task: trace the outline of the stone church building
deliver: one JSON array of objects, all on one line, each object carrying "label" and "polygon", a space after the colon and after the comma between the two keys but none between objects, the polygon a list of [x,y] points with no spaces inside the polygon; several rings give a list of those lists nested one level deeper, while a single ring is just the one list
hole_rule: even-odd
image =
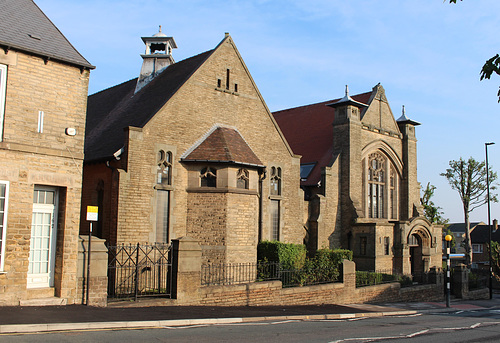
[{"label": "stone church building", "polygon": [[304,191],[308,210],[306,226],[308,231],[306,242],[311,251],[324,247],[339,247],[352,250],[357,269],[395,271],[414,274],[426,271],[433,266],[441,267],[441,228],[435,228],[424,218],[420,200],[420,186],[417,180],[417,161],[415,127],[420,124],[409,119],[404,112],[400,118],[395,120],[382,86],[378,84],[369,92],[350,97],[347,86],[344,98],[276,112],[274,116],[286,138],[295,153],[301,155],[301,186]]},{"label": "stone church building", "polygon": [[[229,34],[213,49],[179,62],[174,61],[172,52],[177,46],[175,40],[161,32],[149,37],[142,38],[146,46],[140,77],[91,95],[88,99],[82,206],[95,205],[99,207],[99,220],[95,226],[94,234],[107,240],[108,244],[131,243],[168,243],[171,239],[187,236],[200,240],[204,262],[255,262],[258,240],[279,240],[302,244],[304,233],[302,213],[303,199],[299,177],[300,157],[294,154],[276,123]],[[88,224],[82,216],[81,227],[83,233],[88,232]]]},{"label": "stone church building", "polygon": [[[271,114],[232,39],[228,34],[214,49],[175,63],[172,52],[177,46],[175,40],[161,31],[150,37],[143,37],[146,48],[139,77],[92,95],[88,98],[82,206],[94,205],[99,207],[99,218],[94,233],[112,245],[123,243],[168,243],[171,239],[186,236],[197,239],[201,243],[204,263],[256,262],[256,244],[262,240],[277,240],[290,243],[306,243],[311,251],[323,247],[352,249],[359,270],[395,270],[407,273],[424,271],[441,264],[441,231],[434,228],[422,215],[417,177],[415,122],[403,115],[396,122],[381,85],[376,85],[371,92],[350,97],[347,92],[344,98],[282,111]],[[82,217],[81,232],[85,234],[89,227]]]}]

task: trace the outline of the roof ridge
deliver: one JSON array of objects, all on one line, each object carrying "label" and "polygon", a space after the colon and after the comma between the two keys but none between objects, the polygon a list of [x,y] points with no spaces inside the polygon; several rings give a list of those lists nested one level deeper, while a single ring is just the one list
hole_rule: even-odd
[{"label": "roof ridge", "polygon": [[137,77],[130,79],[126,81],[124,81],[120,83],[109,87],[101,90],[95,93],[89,95],[89,97],[97,95],[104,92],[112,89],[123,85],[134,80],[136,80],[139,78]]},{"label": "roof ridge", "polygon": [[84,61],[86,61],[91,69],[95,69],[95,66],[94,66],[80,53],[66,37],[52,21],[40,8],[34,1],[35,0],[31,0],[33,3],[47,20],[48,20],[61,35],[64,39],[75,51]]},{"label": "roof ridge", "polygon": [[[322,101],[315,103],[304,105],[289,108],[281,110],[274,111],[273,114],[279,114],[285,112],[302,108],[306,108],[312,106],[316,106],[321,104],[334,103],[335,103],[341,100],[343,98],[335,98],[331,100]],[[365,92],[357,94],[351,96],[352,98],[367,94],[372,93],[372,91],[367,91],[369,92]]]}]

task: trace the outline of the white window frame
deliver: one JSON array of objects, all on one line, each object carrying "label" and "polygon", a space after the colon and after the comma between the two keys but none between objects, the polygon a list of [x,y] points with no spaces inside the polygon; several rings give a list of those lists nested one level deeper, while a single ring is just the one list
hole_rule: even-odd
[{"label": "white window frame", "polygon": [[6,186],[4,208],[0,210],[3,210],[4,213],[2,225],[0,253],[0,272],[4,271],[5,249],[6,241],[7,221],[8,211],[9,189],[9,182],[7,181],[1,181],[0,179],[0,184],[4,184]]},{"label": "white window frame", "polygon": [[7,81],[7,65],[0,64],[0,142],[3,141],[4,118],[5,108],[6,91]]},{"label": "white window frame", "polygon": [[483,244],[472,244],[472,247],[473,253],[483,253],[484,249],[483,251]]}]

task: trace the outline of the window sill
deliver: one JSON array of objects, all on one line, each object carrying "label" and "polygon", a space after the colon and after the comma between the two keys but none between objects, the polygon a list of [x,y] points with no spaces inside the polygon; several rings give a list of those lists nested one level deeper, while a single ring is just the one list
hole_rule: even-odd
[{"label": "window sill", "polygon": [[173,191],[174,189],[174,187],[170,185],[168,186],[163,186],[158,184],[154,186],[154,189],[157,190],[166,190]]},{"label": "window sill", "polygon": [[190,187],[185,190],[189,193],[226,193],[243,194],[254,195],[258,195],[258,192],[256,190],[252,190],[233,188],[225,188],[205,187]]},{"label": "window sill", "polygon": [[215,90],[221,92],[237,96],[239,96],[239,93],[238,92],[234,92],[226,89],[216,87]]}]

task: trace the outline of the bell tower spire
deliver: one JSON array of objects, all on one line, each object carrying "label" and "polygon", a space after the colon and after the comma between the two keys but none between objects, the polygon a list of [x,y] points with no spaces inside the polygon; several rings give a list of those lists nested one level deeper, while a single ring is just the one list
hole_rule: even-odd
[{"label": "bell tower spire", "polygon": [[137,92],[170,65],[175,63],[175,62],[172,56],[172,49],[178,48],[173,37],[169,37],[162,32],[162,27],[160,24],[159,28],[159,32],[149,37],[141,37],[146,46],[145,53],[141,55],[143,62],[142,66],[135,90]]}]

